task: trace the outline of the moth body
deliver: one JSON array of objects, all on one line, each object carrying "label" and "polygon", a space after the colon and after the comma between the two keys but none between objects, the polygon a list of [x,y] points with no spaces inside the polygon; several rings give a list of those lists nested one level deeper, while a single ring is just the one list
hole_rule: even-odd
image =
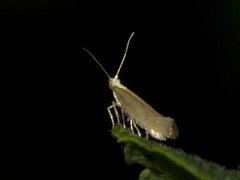
[{"label": "moth body", "polygon": [[[123,126],[123,128],[126,128],[126,122],[130,122],[130,129],[134,134],[134,130],[136,130],[138,135],[141,136],[141,134],[138,128],[139,127],[143,128],[146,132],[147,136],[149,134],[154,138],[159,140],[176,139],[178,136],[178,130],[174,120],[169,117],[165,117],[152,108],[151,106],[121,83],[118,77],[120,71],[126,56],[129,44],[132,37],[135,33],[132,33],[128,40],[123,58],[116,74],[114,78],[111,78],[109,74],[99,62],[87,49],[83,48],[96,62],[101,68],[108,77],[109,79],[109,88],[112,90],[115,101],[112,101],[112,105],[107,108],[113,127],[116,123],[115,117],[117,120],[117,124]],[[121,112],[120,116],[119,112],[117,108],[120,108]],[[125,115],[127,115],[127,119],[125,121]]]}]

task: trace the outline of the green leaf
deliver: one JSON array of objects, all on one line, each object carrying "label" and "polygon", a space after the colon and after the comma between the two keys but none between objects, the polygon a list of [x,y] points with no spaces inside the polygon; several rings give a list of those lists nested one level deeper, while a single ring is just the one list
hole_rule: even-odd
[{"label": "green leaf", "polygon": [[228,170],[221,166],[215,163],[204,160],[199,157],[195,155],[191,155],[186,153],[181,150],[172,148],[165,145],[161,143],[153,142],[144,138],[138,137],[121,128],[113,128],[112,131],[113,136],[117,137],[119,143],[125,143],[126,145],[124,150],[125,158],[127,164],[131,164],[136,163],[140,164],[146,167],[148,169],[143,170],[139,177],[139,180],[190,180],[198,179],[201,180],[240,180],[240,171],[234,170]]}]

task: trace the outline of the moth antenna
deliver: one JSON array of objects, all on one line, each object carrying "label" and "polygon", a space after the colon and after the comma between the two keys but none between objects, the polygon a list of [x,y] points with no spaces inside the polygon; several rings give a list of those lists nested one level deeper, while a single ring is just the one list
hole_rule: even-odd
[{"label": "moth antenna", "polygon": [[83,47],[81,48],[90,55],[93,59],[100,67],[103,71],[108,77],[110,79],[111,78],[107,71],[106,70],[96,58],[90,51]]},{"label": "moth antenna", "polygon": [[130,42],[132,38],[135,33],[136,32],[132,32],[132,33],[129,38],[127,42],[127,43],[123,57],[118,69],[116,74],[115,77],[116,78],[118,78],[118,75],[125,60],[129,46]]}]

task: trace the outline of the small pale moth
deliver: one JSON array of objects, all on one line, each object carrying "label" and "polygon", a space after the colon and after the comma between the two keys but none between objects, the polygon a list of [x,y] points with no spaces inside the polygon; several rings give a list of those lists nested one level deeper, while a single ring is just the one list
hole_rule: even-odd
[{"label": "small pale moth", "polygon": [[[117,120],[117,124],[123,126],[121,127],[126,128],[127,121],[130,125],[130,129],[134,134],[134,130],[138,131],[137,132],[138,136],[141,136],[141,132],[139,131],[138,126],[145,130],[147,137],[149,133],[153,138],[160,140],[175,139],[178,137],[178,130],[175,121],[169,117],[165,117],[152,108],[151,106],[130,90],[121,83],[118,77],[120,71],[125,59],[128,49],[130,41],[134,34],[134,31],[130,36],[127,42],[126,48],[121,62],[116,74],[112,79],[109,74],[96,58],[87,49],[83,48],[96,62],[101,68],[108,77],[109,79],[109,88],[112,90],[115,101],[112,101],[112,105],[107,108],[113,127],[115,126],[114,115],[115,114]],[[120,116],[116,108],[121,108],[121,113],[122,123],[120,120]],[[127,116],[126,121],[124,116]],[[112,111],[115,113],[113,115]]]}]

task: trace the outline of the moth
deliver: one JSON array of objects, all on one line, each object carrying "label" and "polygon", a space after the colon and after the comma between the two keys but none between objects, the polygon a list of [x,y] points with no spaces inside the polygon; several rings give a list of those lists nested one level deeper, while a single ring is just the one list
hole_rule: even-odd
[{"label": "moth", "polygon": [[[131,131],[134,133],[134,128],[137,132],[138,136],[142,136],[140,130],[139,132],[138,126],[145,130],[147,137],[149,133],[153,138],[164,141],[168,139],[176,139],[178,136],[178,129],[174,119],[170,118],[171,117],[166,117],[160,114],[141,98],[121,83],[118,76],[126,57],[130,42],[134,34],[134,31],[128,39],[124,54],[116,74],[112,79],[109,74],[101,64],[95,57],[91,52],[84,48],[82,49],[85,51],[91,56],[100,67],[107,76],[109,80],[109,88],[112,90],[115,101],[112,101],[112,105],[107,108],[113,127],[115,126],[114,116],[112,110],[117,118],[117,124],[123,126],[121,127],[126,128],[126,122],[129,122]],[[120,116],[118,112],[117,108],[121,108],[121,112],[122,122],[120,120]],[[127,119],[124,118],[126,115]]]}]

